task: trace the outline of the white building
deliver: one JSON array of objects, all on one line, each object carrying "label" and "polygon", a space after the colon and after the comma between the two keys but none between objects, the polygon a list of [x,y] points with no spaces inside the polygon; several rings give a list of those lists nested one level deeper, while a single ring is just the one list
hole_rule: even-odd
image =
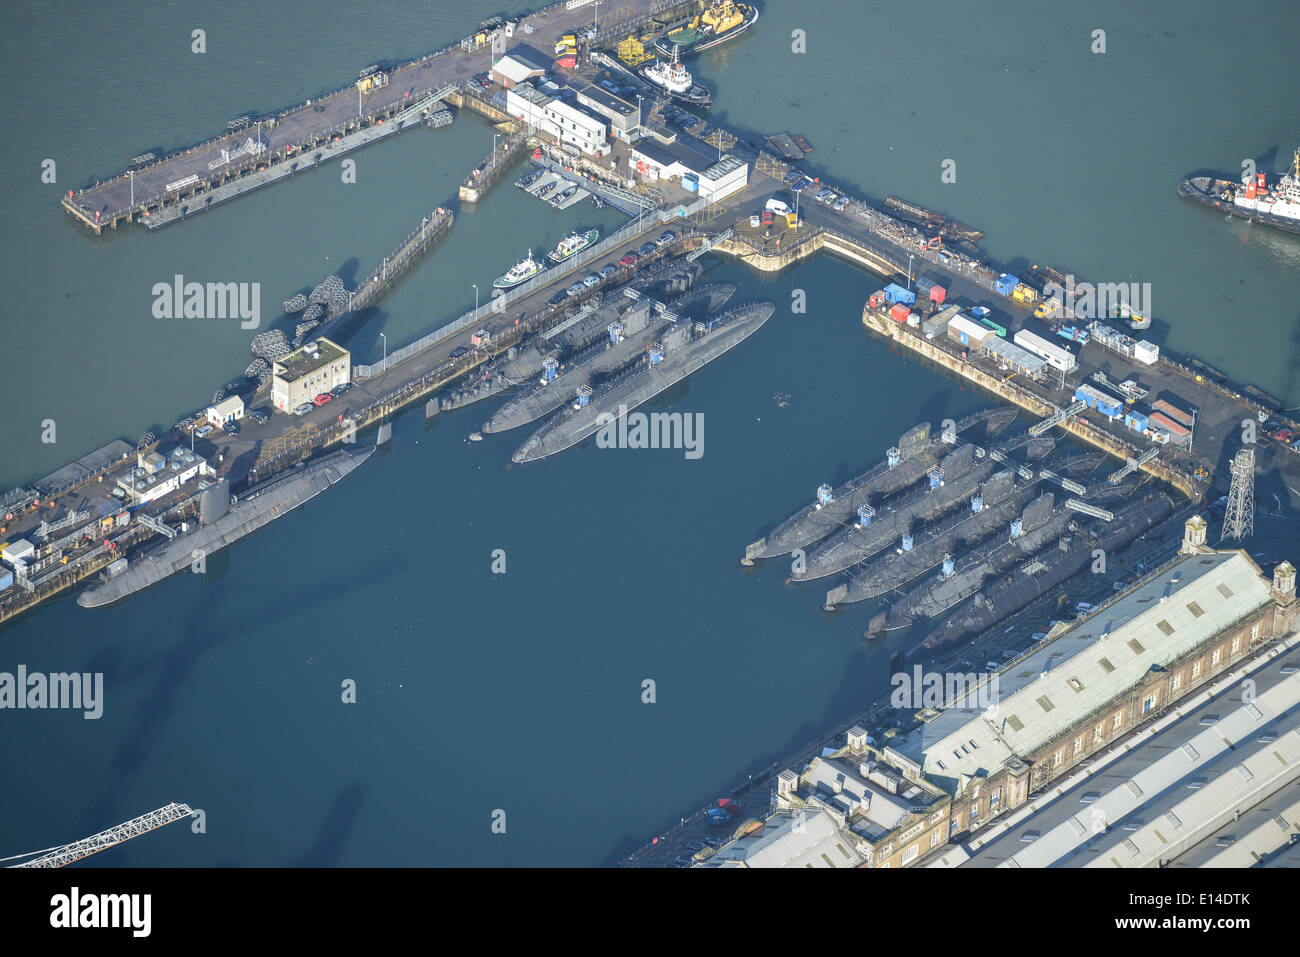
[{"label": "white building", "polygon": [[747,184],[748,164],[728,154],[712,166],[698,174],[698,191],[701,197],[711,202],[716,202],[744,188]]},{"label": "white building", "polygon": [[215,426],[220,427],[243,417],[245,409],[242,399],[238,396],[231,396],[209,407],[206,414],[207,422]]},{"label": "white building", "polygon": [[524,124],[554,138],[562,145],[568,144],[589,155],[607,155],[611,149],[606,136],[607,124],[604,118],[597,117],[577,107],[543,93],[525,81],[507,90],[507,112]]},{"label": "white building", "polygon": [[207,463],[202,457],[184,447],[176,447],[166,459],[156,453],[151,453],[138,459],[139,464],[130,470],[117,482],[127,502],[133,504],[142,504],[160,499],[173,492],[192,479],[209,471]]}]

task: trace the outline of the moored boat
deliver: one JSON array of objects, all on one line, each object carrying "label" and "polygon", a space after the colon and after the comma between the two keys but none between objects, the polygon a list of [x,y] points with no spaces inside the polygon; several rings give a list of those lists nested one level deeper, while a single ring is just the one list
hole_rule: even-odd
[{"label": "moored boat", "polygon": [[544,267],[533,258],[529,249],[528,255],[504,274],[496,279],[493,284],[496,289],[509,289],[522,283],[542,272]]},{"label": "moored boat", "polygon": [[563,262],[584,249],[594,244],[599,239],[599,231],[594,228],[583,233],[574,232],[562,239],[552,251],[548,254],[548,258],[557,264]]}]

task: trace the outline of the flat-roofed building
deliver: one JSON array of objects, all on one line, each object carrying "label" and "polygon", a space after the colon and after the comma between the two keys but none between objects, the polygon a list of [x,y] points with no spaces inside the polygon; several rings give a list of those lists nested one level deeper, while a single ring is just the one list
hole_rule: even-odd
[{"label": "flat-roofed building", "polygon": [[553,138],[562,145],[569,145],[588,155],[605,155],[611,150],[606,135],[607,123],[605,118],[596,116],[559,98],[549,96],[539,90],[530,82],[523,82],[507,90],[507,111],[522,123]]},{"label": "flat-roofed building", "polygon": [[134,505],[145,504],[162,498],[176,491],[192,479],[207,474],[210,470],[205,459],[186,447],[177,446],[166,456],[153,452],[141,455],[136,466],[129,469],[117,483],[124,501]]},{"label": "flat-roofed building", "polygon": [[639,104],[630,102],[599,87],[591,85],[577,92],[577,100],[580,105],[605,118],[612,136],[617,139],[627,141],[635,139],[640,129],[641,119],[641,109]]},{"label": "flat-roofed building", "polygon": [[331,390],[350,381],[350,352],[328,339],[323,337],[303,344],[300,349],[273,363],[272,405],[281,411],[290,412],[299,405],[313,401],[317,395]]},{"label": "flat-roofed building", "polygon": [[701,197],[712,202],[716,202],[742,189],[747,185],[748,169],[747,163],[729,154],[724,154],[720,160],[697,174],[698,191]]}]

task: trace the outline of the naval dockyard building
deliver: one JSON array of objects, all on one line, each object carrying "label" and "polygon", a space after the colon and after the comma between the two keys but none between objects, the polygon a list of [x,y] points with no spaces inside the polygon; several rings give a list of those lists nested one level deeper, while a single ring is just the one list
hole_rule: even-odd
[{"label": "naval dockyard building", "polygon": [[1271,579],[1241,550],[1216,550],[1206,545],[1207,524],[1198,516],[1188,519],[1180,555],[1077,622],[1057,627],[1049,637],[993,674],[975,677],[939,707],[919,709],[901,728],[873,732],[854,726],[839,749],[827,748],[801,770],[787,769],[778,775],[773,810],[761,827],[748,821],[735,838],[704,854],[703,866],[777,866],[900,867],[937,857],[946,846],[1019,806],[1098,752],[1166,713],[1180,701],[1292,633],[1297,615],[1295,568],[1287,561],[1276,566]]}]

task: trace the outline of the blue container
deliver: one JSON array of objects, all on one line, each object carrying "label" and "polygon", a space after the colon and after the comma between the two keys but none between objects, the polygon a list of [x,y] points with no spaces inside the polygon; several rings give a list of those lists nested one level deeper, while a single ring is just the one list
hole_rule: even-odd
[{"label": "blue container", "polygon": [[1126,415],[1125,420],[1126,425],[1131,429],[1138,432],[1145,432],[1149,426],[1149,420],[1147,416],[1137,412],[1131,412]]},{"label": "blue container", "polygon": [[687,173],[682,175],[681,182],[684,189],[691,192],[698,192],[698,175],[691,173]]},{"label": "blue container", "polygon": [[1000,294],[1008,297],[1019,283],[1018,277],[1008,274],[1001,274],[995,281],[995,291]]},{"label": "blue container", "polygon": [[887,300],[892,304],[914,305],[916,298],[914,293],[896,284],[892,283],[884,287],[884,292]]},{"label": "blue container", "polygon": [[4,570],[0,570],[0,591],[3,591],[13,585],[13,573],[6,569]]}]

